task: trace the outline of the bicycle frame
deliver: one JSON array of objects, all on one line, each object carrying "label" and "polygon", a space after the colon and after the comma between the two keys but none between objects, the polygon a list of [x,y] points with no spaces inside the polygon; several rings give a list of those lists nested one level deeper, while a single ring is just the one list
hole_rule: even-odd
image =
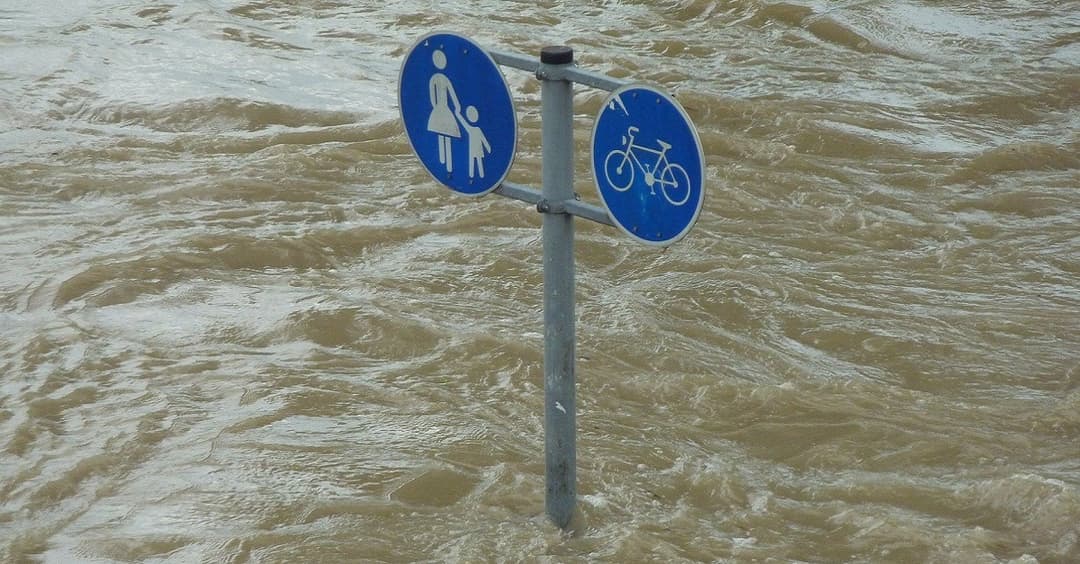
[{"label": "bicycle frame", "polygon": [[[637,168],[645,175],[646,183],[653,195],[655,194],[655,190],[654,186],[656,182],[665,183],[665,181],[661,179],[656,175],[657,171],[661,170],[669,164],[666,153],[670,146],[661,141],[661,150],[654,149],[633,143],[635,139],[634,134],[640,129],[633,126],[629,126],[627,134],[628,136],[625,153],[626,157],[619,167],[620,170],[625,165],[626,161],[632,159]],[[657,155],[657,160],[651,169],[646,167],[636,153],[638,150]]]}]

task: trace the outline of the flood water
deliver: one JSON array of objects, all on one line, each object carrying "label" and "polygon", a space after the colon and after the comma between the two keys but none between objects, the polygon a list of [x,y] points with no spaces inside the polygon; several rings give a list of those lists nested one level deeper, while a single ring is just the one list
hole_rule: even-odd
[{"label": "flood water", "polygon": [[[532,561],[555,562],[1080,562],[1080,5],[1075,0],[721,1],[706,0],[550,2],[123,1],[6,2],[0,10],[0,562],[275,562]],[[562,533],[544,518],[541,217],[527,204],[496,196],[464,198],[433,182],[413,154],[399,120],[396,87],[401,62],[414,40],[437,29],[462,32],[487,47],[536,55],[544,45],[570,44],[581,67],[659,86],[675,94],[698,127],[706,159],[707,195],[697,226],[667,250],[640,245],[613,228],[577,220],[578,523],[574,534]],[[511,181],[540,185],[540,87],[534,75],[506,68],[521,127]],[[598,205],[587,152],[591,125],[606,92],[575,88],[576,191]]]}]

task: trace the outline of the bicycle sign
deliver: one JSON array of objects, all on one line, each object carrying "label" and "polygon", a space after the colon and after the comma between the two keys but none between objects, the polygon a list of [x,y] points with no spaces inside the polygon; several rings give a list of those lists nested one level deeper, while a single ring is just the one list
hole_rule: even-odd
[{"label": "bicycle sign", "polygon": [[[680,206],[688,201],[690,194],[690,182],[688,174],[682,166],[669,162],[666,156],[667,152],[673,146],[661,140],[657,140],[660,150],[634,144],[634,136],[640,129],[631,125],[624,140],[625,150],[614,149],[605,157],[604,170],[606,179],[613,189],[620,192],[628,190],[635,180],[635,167],[642,172],[645,185],[651,189],[650,194],[656,195],[655,186],[659,184],[664,198],[673,205]],[[641,151],[657,155],[655,163],[652,167],[643,164],[638,155]]]},{"label": "bicycle sign", "polygon": [[593,129],[592,146],[593,176],[603,203],[617,226],[633,238],[648,244],[667,246],[686,235],[699,215],[703,202],[704,157],[702,147],[695,128],[683,108],[672,98],[662,91],[648,86],[632,85],[614,90],[602,107]]}]

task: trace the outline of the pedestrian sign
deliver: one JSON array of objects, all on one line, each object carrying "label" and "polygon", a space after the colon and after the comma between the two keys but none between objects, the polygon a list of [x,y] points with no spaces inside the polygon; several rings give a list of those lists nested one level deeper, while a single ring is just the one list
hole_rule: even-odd
[{"label": "pedestrian sign", "polygon": [[591,148],[593,176],[601,198],[615,224],[631,237],[648,244],[666,246],[680,239],[687,234],[699,215],[703,203],[704,155],[697,132],[685,110],[668,94],[650,86],[630,85],[614,90],[604,103],[594,125]]},{"label": "pedestrian sign", "polygon": [[434,33],[420,38],[406,57],[399,76],[399,106],[408,139],[415,153],[429,173],[440,183],[459,193],[477,196],[486,194],[497,188],[509,173],[515,153],[517,134],[516,116],[509,88],[500,70],[487,52],[468,38],[451,33]]}]

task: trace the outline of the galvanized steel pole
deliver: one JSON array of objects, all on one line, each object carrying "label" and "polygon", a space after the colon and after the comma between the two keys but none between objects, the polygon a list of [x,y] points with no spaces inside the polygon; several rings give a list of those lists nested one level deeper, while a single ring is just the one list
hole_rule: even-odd
[{"label": "galvanized steel pole", "polygon": [[573,216],[565,212],[565,202],[573,201],[573,105],[572,84],[560,71],[572,65],[573,51],[567,46],[542,48],[537,76],[542,80],[542,199],[537,208],[543,213],[544,307],[545,342],[544,356],[545,402],[546,513],[559,528],[568,528],[576,502],[576,454],[574,233]]}]

